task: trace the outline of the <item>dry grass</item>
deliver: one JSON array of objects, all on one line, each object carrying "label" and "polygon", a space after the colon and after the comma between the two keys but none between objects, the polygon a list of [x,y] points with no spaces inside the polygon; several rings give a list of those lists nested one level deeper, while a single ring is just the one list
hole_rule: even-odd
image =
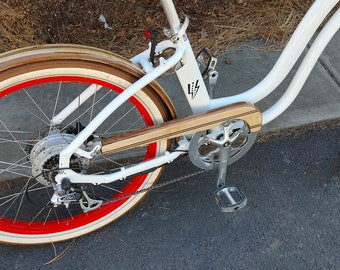
[{"label": "dry grass", "polygon": [[9,50],[15,48],[22,47],[30,45],[35,35],[34,31],[31,27],[27,27],[22,21],[24,17],[22,13],[17,10],[12,8],[4,2],[0,2],[0,50],[3,51]]},{"label": "dry grass", "polygon": [[[23,0],[8,0],[0,4],[0,51],[26,46],[30,44],[57,43],[74,43],[94,46],[117,52],[127,57],[144,49],[147,44],[143,35],[144,29],[150,27],[162,31],[161,26],[167,25],[158,0],[125,0],[119,1],[95,0],[37,0],[33,1]],[[223,54],[239,43],[257,39],[265,40],[265,49],[271,49],[283,46],[308,8],[314,0],[190,0],[184,1],[174,0],[182,18],[187,15],[191,21],[188,31],[192,44],[196,50],[203,47],[208,47],[218,55]],[[104,15],[108,24],[113,29],[106,29],[98,20],[100,14]]]}]

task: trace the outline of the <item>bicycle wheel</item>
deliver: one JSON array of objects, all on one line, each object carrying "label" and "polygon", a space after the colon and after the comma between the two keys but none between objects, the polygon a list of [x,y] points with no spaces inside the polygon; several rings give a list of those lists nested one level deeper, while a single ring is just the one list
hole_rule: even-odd
[{"label": "bicycle wheel", "polygon": [[[63,205],[55,207],[49,202],[54,190],[54,178],[57,172],[60,151],[67,146],[100,110],[127,87],[143,75],[142,71],[127,60],[101,50],[80,46],[62,45],[64,46],[43,46],[20,50],[0,55],[0,232],[0,242],[19,244],[35,244],[55,242],[77,237],[97,229],[117,219],[138,203],[145,194],[140,194],[114,201],[114,199],[151,186],[159,178],[162,168],[109,184],[101,185],[81,185],[73,186],[74,190],[81,190],[80,197],[85,192],[89,199],[102,201],[102,205],[95,210],[84,212],[79,201],[71,204],[67,208]],[[84,143],[84,147],[104,137],[125,132],[160,123],[175,117],[174,110],[170,102],[158,84],[154,82],[137,93],[112,114]],[[162,154],[168,149],[168,141],[154,142],[145,147],[105,156],[101,154],[92,159],[87,159],[77,155],[72,156],[70,162],[71,169],[84,174],[102,174],[109,173],[122,167],[142,162]],[[77,108],[58,125],[51,126],[51,119],[65,108],[72,101],[77,102]],[[80,95],[89,87],[94,87],[96,92],[83,102]]]}]

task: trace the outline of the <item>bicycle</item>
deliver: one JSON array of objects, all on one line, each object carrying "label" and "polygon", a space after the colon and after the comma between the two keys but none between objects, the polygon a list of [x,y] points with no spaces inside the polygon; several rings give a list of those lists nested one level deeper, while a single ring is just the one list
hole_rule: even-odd
[{"label": "bicycle", "polygon": [[[174,4],[171,0],[160,0],[171,29],[166,30],[167,39],[157,43],[155,32],[145,32],[151,41],[148,49],[128,60],[107,51],[78,45],[43,45],[11,51],[0,55],[0,81],[1,109],[7,114],[0,119],[2,148],[0,158],[1,174],[0,189],[0,242],[16,244],[40,244],[66,240],[86,234],[109,224],[124,214],[137,204],[152,187],[160,176],[165,165],[187,154],[194,165],[203,170],[218,169],[217,189],[215,193],[216,202],[223,212],[232,212],[241,209],[248,202],[243,193],[235,187],[226,186],[226,168],[247,153],[256,140],[256,135],[263,125],[275,119],[293,102],[323,50],[340,27],[340,10],[336,11],[319,33],[286,92],[277,103],[262,113],[254,104],[273,91],[287,75],[322,22],[338,2],[338,0],[316,0],[299,25],[271,71],[259,84],[244,93],[229,97],[212,98],[218,75],[215,69],[217,59],[205,48],[195,57],[186,32],[189,21],[180,22]],[[178,118],[171,100],[155,79],[174,67],[178,78],[193,115]]]}]

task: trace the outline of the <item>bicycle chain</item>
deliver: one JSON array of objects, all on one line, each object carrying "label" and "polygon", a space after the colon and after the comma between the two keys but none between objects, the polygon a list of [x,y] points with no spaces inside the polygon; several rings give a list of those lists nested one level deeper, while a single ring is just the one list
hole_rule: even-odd
[{"label": "bicycle chain", "polygon": [[173,179],[144,189],[142,189],[138,191],[114,198],[108,201],[107,203],[111,203],[117,201],[137,195],[141,193],[143,193],[159,188],[175,183],[197,175],[201,174],[206,171],[204,170],[200,170],[192,173],[189,173],[183,176],[177,177]]}]

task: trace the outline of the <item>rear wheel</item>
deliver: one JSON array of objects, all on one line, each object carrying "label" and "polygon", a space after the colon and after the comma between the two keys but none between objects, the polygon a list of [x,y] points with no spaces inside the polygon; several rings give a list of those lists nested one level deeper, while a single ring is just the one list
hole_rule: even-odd
[{"label": "rear wheel", "polygon": [[[125,213],[140,201],[144,194],[136,195],[116,201],[114,199],[151,186],[161,174],[162,168],[147,173],[109,184],[101,185],[82,185],[72,186],[72,190],[78,190],[79,201],[73,203],[67,208],[62,205],[55,208],[49,201],[54,191],[54,178],[57,173],[60,151],[67,146],[104,106],[142,75],[141,71],[122,58],[96,49],[78,46],[44,46],[37,48],[26,49],[2,55],[0,68],[0,241],[18,244],[35,244],[66,240],[91,232],[113,221]],[[152,83],[132,97],[111,115],[84,143],[85,148],[102,138],[156,124],[171,119],[174,115],[164,94],[156,83]],[[77,155],[72,156],[70,162],[72,170],[86,174],[106,174],[125,166],[151,159],[165,152],[169,146],[167,141],[152,143],[145,147],[105,156],[101,154],[90,160]],[[52,127],[51,119],[66,107],[72,101],[78,102],[77,109],[59,124]],[[104,203],[95,210],[84,212],[81,206],[86,207],[89,199]],[[79,95],[88,87],[94,87],[97,91],[83,103]]]}]

